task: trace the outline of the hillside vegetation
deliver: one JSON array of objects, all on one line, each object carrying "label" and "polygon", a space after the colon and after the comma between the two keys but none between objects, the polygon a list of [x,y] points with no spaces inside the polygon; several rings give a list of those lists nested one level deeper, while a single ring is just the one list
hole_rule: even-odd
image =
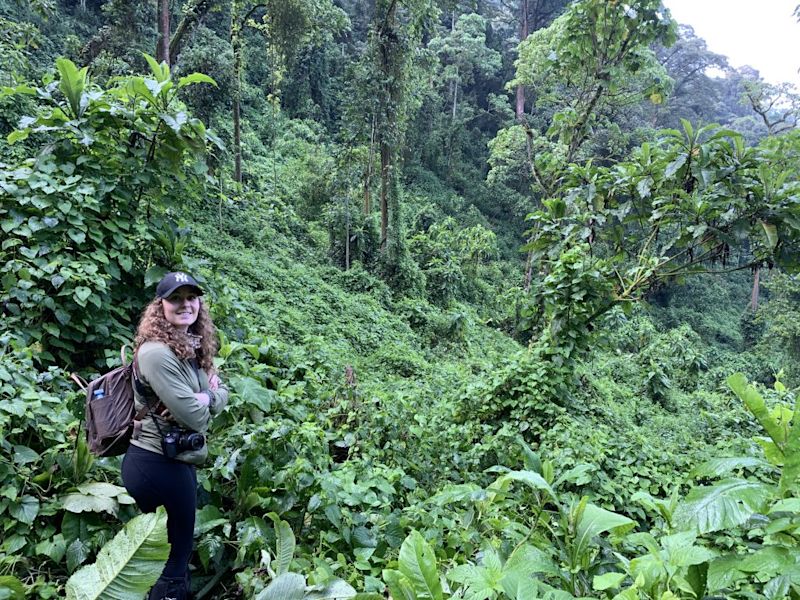
[{"label": "hillside vegetation", "polygon": [[232,391],[230,405],[213,422],[209,465],[199,470],[199,507],[192,564],[195,598],[443,600],[800,598],[800,419],[795,418],[800,355],[798,257],[800,234],[800,102],[791,89],[768,85],[748,69],[734,70],[655,0],[462,2],[328,0],[244,1],[0,0],[0,231],[0,598],[137,598],[164,565],[163,512],[142,517],[120,483],[120,458],[93,458],[82,430],[84,396],[69,376],[75,371],[87,379],[114,367],[161,275],[180,268],[198,277],[220,335],[219,372]]}]

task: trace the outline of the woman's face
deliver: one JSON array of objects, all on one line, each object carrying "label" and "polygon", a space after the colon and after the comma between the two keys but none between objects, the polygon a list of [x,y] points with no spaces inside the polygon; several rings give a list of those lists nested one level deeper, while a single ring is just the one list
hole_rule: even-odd
[{"label": "woman's face", "polygon": [[200,300],[194,287],[188,286],[182,286],[176,290],[166,298],[162,299],[162,305],[165,317],[168,322],[180,330],[185,331],[197,320],[199,312]]}]

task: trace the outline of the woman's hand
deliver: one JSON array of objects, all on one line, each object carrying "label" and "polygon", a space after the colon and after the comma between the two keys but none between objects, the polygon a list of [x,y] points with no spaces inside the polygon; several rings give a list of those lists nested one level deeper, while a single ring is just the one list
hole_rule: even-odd
[{"label": "woman's hand", "polygon": [[209,390],[214,391],[218,389],[220,384],[221,384],[221,380],[217,374],[213,374],[208,378],[209,384]]},{"label": "woman's hand", "polygon": [[160,416],[167,421],[172,422],[174,423],[175,421],[166,406],[162,405],[161,404],[161,408],[157,411],[159,416]]}]

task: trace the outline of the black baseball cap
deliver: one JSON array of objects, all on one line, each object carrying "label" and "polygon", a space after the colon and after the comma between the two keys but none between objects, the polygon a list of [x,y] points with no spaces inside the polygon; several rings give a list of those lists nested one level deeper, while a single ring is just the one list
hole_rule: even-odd
[{"label": "black baseball cap", "polygon": [[195,279],[189,274],[182,272],[172,272],[166,274],[157,285],[156,292],[156,296],[163,299],[168,297],[177,289],[184,286],[189,286],[195,288],[197,295],[203,296],[203,290]]}]

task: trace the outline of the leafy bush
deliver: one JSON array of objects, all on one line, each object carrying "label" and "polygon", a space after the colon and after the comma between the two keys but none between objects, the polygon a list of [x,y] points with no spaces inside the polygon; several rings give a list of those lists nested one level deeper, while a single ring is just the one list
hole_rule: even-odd
[{"label": "leafy bush", "polygon": [[3,165],[0,174],[0,227],[6,235],[0,250],[0,271],[3,287],[0,303],[7,327],[21,332],[27,341],[39,343],[43,360],[54,361],[54,352],[64,364],[86,365],[112,339],[118,344],[128,339],[128,326],[144,301],[145,274],[152,265],[148,249],[167,206],[192,191],[192,183],[205,169],[201,158],[184,163],[189,153],[201,153],[212,138],[200,121],[190,118],[174,100],[178,89],[210,78],[193,73],[173,83],[168,70],[151,61],[152,77],[126,77],[106,90],[90,84],[86,68],[80,70],[68,59],[58,59],[59,81],[45,81],[38,90],[20,85],[14,93],[37,96],[36,114],[22,118],[19,129],[8,136],[11,142],[43,134],[48,149],[15,165]]}]

